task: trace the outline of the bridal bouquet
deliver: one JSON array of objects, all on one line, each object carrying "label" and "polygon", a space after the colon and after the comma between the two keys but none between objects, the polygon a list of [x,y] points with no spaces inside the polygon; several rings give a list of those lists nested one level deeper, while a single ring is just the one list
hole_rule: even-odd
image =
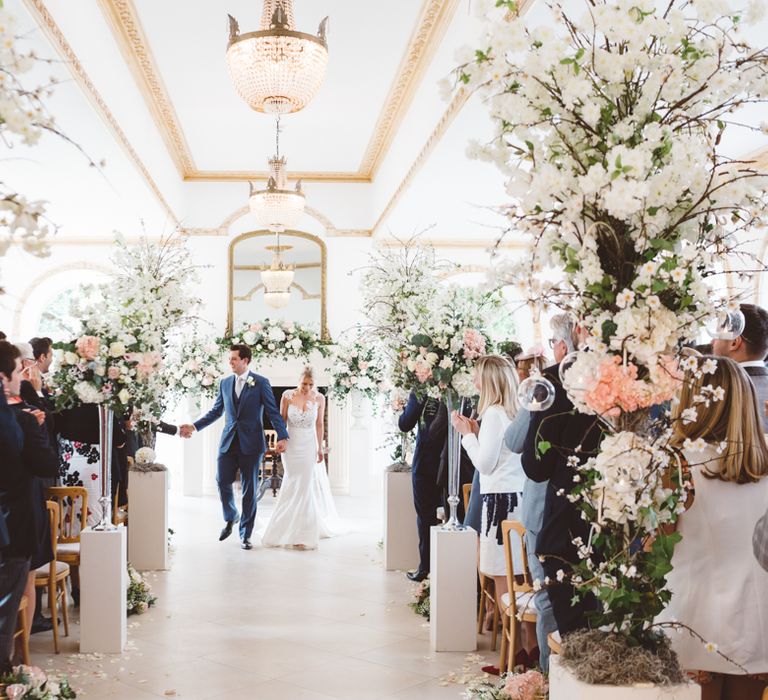
[{"label": "bridal bouquet", "polygon": [[316,332],[299,324],[290,321],[265,319],[264,321],[244,324],[239,330],[218,340],[219,345],[228,350],[231,344],[245,344],[251,348],[254,358],[261,357],[276,358],[284,360],[291,358],[297,358],[308,359],[313,351],[318,351],[324,358],[329,355],[328,343],[320,338]]},{"label": "bridal bouquet", "polygon": [[330,371],[333,382],[330,391],[332,396],[342,401],[346,399],[353,390],[357,390],[372,400],[376,399],[379,395],[384,378],[384,374],[381,360],[372,345],[357,341],[349,345],[339,346],[334,353],[335,360]]},{"label": "bridal bouquet", "polygon": [[[589,542],[576,541],[581,561],[572,579],[581,593],[593,592],[603,606],[592,626],[609,626],[632,648],[657,652],[663,645],[652,622],[670,595],[665,589],[677,535],[667,535],[657,527],[675,521],[686,498],[685,478],[665,425],[651,426],[650,407],[662,406],[676,394],[687,360],[678,356],[682,344],[695,340],[703,324],[729,308],[710,287],[712,275],[764,266],[739,247],[739,234],[760,228],[764,220],[766,179],[756,163],[727,156],[721,146],[723,135],[741,127],[746,119],[733,114],[748,104],[764,102],[768,93],[768,52],[749,45],[741,26],[760,17],[762,2],[740,8],[726,0],[670,0],[659,7],[653,0],[595,0],[568,14],[558,5],[549,6],[549,18],[539,26],[523,20],[514,1],[478,2],[486,30],[477,48],[466,49],[455,77],[488,103],[497,131],[491,143],[470,145],[471,156],[493,161],[507,176],[509,228],[528,238],[529,248],[517,261],[499,263],[499,282],[517,287],[535,309],[558,306],[574,314],[587,336],[585,347],[562,363],[561,373],[568,395],[580,411],[601,416],[607,434],[600,452],[584,464],[577,454],[572,457],[576,488],[569,494],[593,529]],[[652,531],[657,535],[649,553],[636,545]],[[749,281],[744,273],[733,275],[733,282]]]},{"label": "bridal bouquet", "polygon": [[65,677],[57,678],[49,677],[38,667],[23,665],[13,667],[12,671],[2,674],[0,681],[3,685],[4,696],[10,700],[67,700],[78,697]]}]

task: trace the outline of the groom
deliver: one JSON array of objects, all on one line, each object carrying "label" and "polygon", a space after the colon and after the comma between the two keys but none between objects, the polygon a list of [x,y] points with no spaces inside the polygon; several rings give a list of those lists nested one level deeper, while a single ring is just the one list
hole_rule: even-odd
[{"label": "groom", "polygon": [[226,524],[220,534],[219,541],[229,537],[238,518],[233,489],[236,473],[240,469],[242,486],[242,514],[239,527],[242,549],[252,550],[251,538],[257,507],[258,471],[266,448],[263,424],[263,415],[265,408],[275,430],[278,434],[277,452],[285,451],[288,436],[287,429],[276,404],[270,383],[266,378],[249,371],[252,354],[248,345],[231,345],[229,362],[234,374],[221,381],[218,396],[212,409],[193,424],[181,425],[180,430],[181,437],[190,438],[193,432],[201,430],[225,415],[225,425],[220,442],[218,458],[217,483]]}]

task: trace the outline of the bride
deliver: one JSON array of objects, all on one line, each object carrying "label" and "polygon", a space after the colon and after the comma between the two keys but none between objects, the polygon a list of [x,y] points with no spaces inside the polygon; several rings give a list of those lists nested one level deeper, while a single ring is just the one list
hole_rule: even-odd
[{"label": "bride", "polygon": [[343,531],[332,496],[321,446],[324,430],[325,397],[314,389],[313,369],[309,366],[304,368],[298,388],[283,393],[280,409],[289,431],[288,447],[282,456],[284,477],[276,505],[268,525],[261,538],[264,546],[291,546],[301,549],[315,549],[319,539],[341,534]]}]

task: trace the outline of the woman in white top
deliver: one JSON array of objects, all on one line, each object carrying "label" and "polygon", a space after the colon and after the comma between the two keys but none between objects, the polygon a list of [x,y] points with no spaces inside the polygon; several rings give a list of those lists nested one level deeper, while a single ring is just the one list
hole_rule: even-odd
[{"label": "woman in white top", "polygon": [[[684,455],[690,467],[695,494],[692,505],[679,519],[678,526],[682,539],[675,549],[672,561],[673,569],[666,580],[673,597],[658,621],[677,621],[689,627],[744,669],[740,669],[717,653],[709,652],[700,640],[685,632],[669,636],[685,670],[710,672],[712,680],[703,686],[703,699],[759,700],[767,682],[743,676],[768,673],[768,576],[752,555],[752,532],[768,501],[768,451],[754,389],[746,373],[734,362],[726,358],[705,356],[698,361],[716,360],[717,368],[713,374],[688,375],[675,414],[676,441],[682,445],[685,440],[702,440],[707,444],[703,450],[684,449]],[[724,399],[704,403],[694,398],[711,391],[708,387],[724,389]],[[697,420],[687,423],[680,419],[683,411],[692,408],[697,411]]]},{"label": "woman in white top", "polygon": [[[517,376],[512,363],[504,357],[491,355],[478,359],[475,369],[474,383],[479,392],[478,413],[481,419],[481,426],[475,421],[464,417],[455,412],[452,416],[453,425],[462,435],[462,445],[479,473],[480,487],[483,501],[480,538],[480,571],[494,578],[496,595],[498,600],[507,592],[506,568],[501,529],[501,522],[506,519],[518,519],[516,512],[520,505],[525,478],[519,455],[511,452],[504,443],[505,432],[517,412]],[[515,571],[521,571],[522,562],[514,561]],[[519,558],[519,548],[515,547],[515,559]]]}]

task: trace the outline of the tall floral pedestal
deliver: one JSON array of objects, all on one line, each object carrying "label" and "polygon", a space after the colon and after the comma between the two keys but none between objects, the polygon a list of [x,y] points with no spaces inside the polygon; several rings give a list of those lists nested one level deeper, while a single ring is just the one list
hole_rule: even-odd
[{"label": "tall floral pedestal", "polygon": [[416,524],[416,514],[413,502],[412,475],[411,471],[386,471],[384,475],[384,563],[386,571],[416,569],[419,563],[418,536]]},{"label": "tall floral pedestal", "polygon": [[475,531],[470,529],[447,531],[435,525],[431,529],[430,590],[430,642],[432,651],[475,651],[477,643],[476,622],[477,578],[476,569],[477,547],[477,536]]},{"label": "tall floral pedestal", "polygon": [[701,700],[701,687],[697,684],[691,684],[671,686],[629,687],[602,685],[593,685],[581,682],[567,669],[562,665],[559,655],[552,654],[550,658],[549,695],[550,700]]},{"label": "tall floral pedestal", "polygon": [[127,533],[125,527],[120,526],[114,530],[98,531],[87,528],[80,534],[81,557],[80,576],[81,594],[80,617],[80,652],[122,653],[126,645],[127,629],[126,597],[128,585],[127,564]]},{"label": "tall floral pedestal", "polygon": [[155,570],[163,570],[169,568],[168,542],[168,471],[149,472],[131,471],[129,477],[128,497],[129,505],[128,536],[128,560],[138,571]]}]

